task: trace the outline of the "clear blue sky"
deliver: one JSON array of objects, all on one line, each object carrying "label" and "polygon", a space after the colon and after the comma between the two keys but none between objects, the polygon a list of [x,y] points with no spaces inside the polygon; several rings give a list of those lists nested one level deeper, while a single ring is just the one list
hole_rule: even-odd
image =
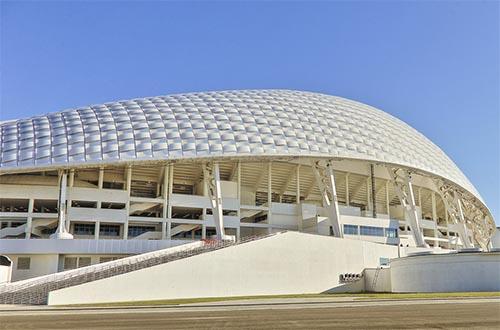
[{"label": "clear blue sky", "polygon": [[500,122],[499,1],[477,1],[295,2],[194,2],[94,2],[1,1],[1,120],[11,119],[108,101],[181,92],[255,88],[282,88],[315,91],[351,98],[380,108],[402,119],[431,139],[451,157],[476,186],[500,223],[499,130]]}]

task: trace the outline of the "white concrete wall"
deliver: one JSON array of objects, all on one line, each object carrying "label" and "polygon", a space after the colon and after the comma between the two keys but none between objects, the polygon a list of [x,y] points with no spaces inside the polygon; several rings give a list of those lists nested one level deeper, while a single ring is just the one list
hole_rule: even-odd
[{"label": "white concrete wall", "polygon": [[391,272],[389,267],[385,268],[370,268],[364,270],[364,290],[370,292],[391,292]]},{"label": "white concrete wall", "polygon": [[[12,270],[12,281],[18,281],[30,278],[49,274],[54,273],[58,271],[58,264],[59,260],[58,255],[52,254],[43,254],[39,255],[7,255],[13,261]],[[31,258],[30,263],[30,269],[17,269],[18,259],[20,257],[27,257]]]},{"label": "white concrete wall", "polygon": [[8,283],[11,282],[12,270],[12,265],[8,266],[2,265],[0,265],[0,284],[4,283]]},{"label": "white concrete wall", "polygon": [[393,292],[457,292],[480,291],[500,291],[500,253],[459,253],[455,254],[429,255],[408,257],[394,260],[391,260],[391,279]]},{"label": "white concrete wall", "polygon": [[391,258],[397,257],[397,247],[366,242],[293,232],[286,232],[275,236],[196,256],[109,278],[51,292],[49,296],[49,304],[75,304],[203,297],[282,294],[299,293],[319,293],[340,286],[339,275],[343,273],[361,273],[365,267],[378,267],[380,257]]}]

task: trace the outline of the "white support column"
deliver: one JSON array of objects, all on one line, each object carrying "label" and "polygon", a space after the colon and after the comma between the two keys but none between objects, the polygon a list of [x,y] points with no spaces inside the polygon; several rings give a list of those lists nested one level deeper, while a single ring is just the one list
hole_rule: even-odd
[{"label": "white support column", "polygon": [[343,235],[340,225],[340,214],[339,210],[337,192],[336,194],[335,180],[332,162],[328,161],[325,168],[321,166],[318,161],[312,163],[312,169],[316,179],[321,194],[323,198],[323,206],[327,208],[329,221],[333,231],[333,235],[342,239]]},{"label": "white support column", "polygon": [[300,183],[300,165],[297,165],[296,170],[296,204],[300,204],[301,200],[300,199],[301,190]]},{"label": "white support column", "polygon": [[448,212],[446,204],[443,199],[443,202],[445,210],[445,218],[448,242],[448,248],[451,249],[452,243],[450,233],[450,228]]},{"label": "white support column", "polygon": [[[75,170],[73,169],[71,169],[69,173],[69,178],[68,183],[69,189],[70,187],[69,193],[67,197],[67,205],[72,206],[72,200],[71,193],[73,189],[72,189],[74,186],[75,174]],[[69,233],[70,231],[70,227],[71,219],[67,218],[66,221],[66,229]]]},{"label": "white support column", "polygon": [[95,234],[94,236],[97,241],[99,239],[100,231],[100,221],[96,221],[95,226]]},{"label": "white support column", "polygon": [[238,161],[237,168],[237,191],[238,207],[237,211],[238,217],[241,221],[240,217],[241,213],[241,184],[242,180],[241,169],[241,165],[240,161]]},{"label": "white support column", "polygon": [[435,225],[434,234],[435,242],[435,246],[439,246],[439,242],[436,240],[439,238],[438,231],[438,219],[437,215],[436,198],[435,193],[433,190],[431,193],[432,213],[432,217],[434,221]]},{"label": "white support column", "polygon": [[206,226],[204,223],[202,226],[202,239],[206,239]]},{"label": "white support column", "polygon": [[75,170],[73,169],[70,170],[69,179],[69,184],[68,182],[69,187],[74,187]]},{"label": "white support column", "polygon": [[349,182],[349,173],[346,173],[345,178],[345,187],[346,195],[345,199],[346,203],[346,206],[350,206],[350,199]]},{"label": "white support column", "polygon": [[237,241],[239,241],[241,237],[241,230],[240,226],[241,218],[241,183],[242,179],[241,172],[241,163],[242,162],[238,161],[237,166],[237,191],[238,207],[237,211],[238,221],[237,233],[236,237]]},{"label": "white support column", "polygon": [[372,211],[373,209],[372,202],[370,196],[370,178],[369,176],[366,180],[366,193],[367,207],[367,211]]},{"label": "white support column", "polygon": [[129,165],[126,169],[126,187],[127,193],[126,214],[126,222],[124,223],[123,230],[123,239],[126,240],[128,239],[128,231],[130,215],[129,213],[130,209],[131,186],[132,176],[132,167]]},{"label": "white support column", "polygon": [[389,190],[389,186],[390,180],[386,181],[386,188],[385,186],[386,194],[386,204],[387,214],[390,220],[390,199]]},{"label": "white support column", "polygon": [[104,168],[102,167],[99,168],[98,181],[98,189],[102,189],[103,188],[104,172]]},{"label": "white support column", "polygon": [[271,228],[272,224],[272,162],[268,162],[268,180],[267,185],[268,189],[268,198],[267,202],[268,206],[268,222],[269,226],[268,230],[270,234],[272,230]]},{"label": "white support column", "polygon": [[30,239],[31,238],[32,226],[32,216],[34,204],[34,199],[30,199],[29,198],[27,223],[25,231],[25,237],[26,239]]},{"label": "white support column", "polygon": [[405,170],[399,170],[403,174],[399,174],[397,169],[395,170],[388,167],[388,173],[393,179],[393,183],[401,203],[405,210],[406,217],[410,227],[417,247],[429,247],[427,243],[425,242],[423,233],[420,225],[420,221],[417,209],[415,203],[415,198],[410,173]]},{"label": "white support column", "polygon": [[167,221],[168,215],[169,193],[169,165],[164,165],[163,172],[163,179],[162,192],[163,198],[162,219],[162,230],[161,239],[166,241],[167,237]]},{"label": "white support column", "polygon": [[66,171],[62,170],[59,173],[59,187],[58,210],[58,226],[56,232],[50,236],[50,238],[57,239],[71,239],[74,237],[66,230],[66,211],[67,207],[66,205],[67,179],[67,175]]},{"label": "white support column", "polygon": [[423,215],[422,200],[421,196],[422,188],[420,187],[418,187],[418,205],[420,209],[422,215]]},{"label": "white support column", "polygon": [[372,217],[375,218],[377,217],[377,213],[376,196],[376,184],[374,170],[374,164],[370,164],[370,179],[371,195]]},{"label": "white support column", "polygon": [[222,197],[221,190],[220,177],[219,164],[216,162],[211,164],[204,164],[203,170],[204,174],[204,178],[207,188],[209,198],[211,203],[212,209],[212,213],[215,225],[216,231],[216,236],[218,240],[224,240],[225,238],[223,214]]},{"label": "white support column", "polygon": [[468,229],[466,225],[466,221],[464,216],[462,204],[461,200],[456,195],[456,201],[458,211],[458,215],[460,223],[459,227],[458,225],[459,234],[461,238],[463,247],[468,248],[474,247],[473,246],[470,242],[469,234]]},{"label": "white support column", "polygon": [[[459,236],[462,242],[463,248],[469,248],[473,247],[469,237],[468,229],[466,225],[466,220],[463,213],[462,205],[459,194],[456,189],[450,186],[442,181],[438,180],[434,180],[436,190],[440,195],[443,201],[446,210],[447,222],[448,224],[448,215],[450,216],[454,225],[455,229]],[[455,245],[459,242],[455,236],[455,238]],[[449,228],[449,223],[447,227]],[[449,230],[448,235],[449,237]]]},{"label": "white support column", "polygon": [[170,164],[169,168],[169,172],[168,193],[168,199],[167,214],[168,222],[167,220],[166,231],[166,239],[170,240],[171,239],[171,235],[172,221],[171,223],[172,215],[172,198],[174,179],[174,164]]},{"label": "white support column", "polygon": [[[98,188],[99,190],[103,189],[104,172],[104,168],[102,167],[99,168],[98,184]],[[99,200],[97,202],[97,208],[100,209],[103,201]]]}]

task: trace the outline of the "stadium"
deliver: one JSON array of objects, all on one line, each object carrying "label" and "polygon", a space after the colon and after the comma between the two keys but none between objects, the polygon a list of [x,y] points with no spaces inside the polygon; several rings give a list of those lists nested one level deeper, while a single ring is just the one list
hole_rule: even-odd
[{"label": "stadium", "polygon": [[[183,94],[128,100],[84,107],[1,123],[0,180],[0,253],[12,262],[11,285],[25,283],[24,289],[42,284],[30,278],[69,282],[56,274],[78,274],[72,277],[105,272],[100,265],[142,265],[59,287],[66,302],[82,302],[67,297],[83,296],[89,285],[108,280],[116,274],[156,278],[145,273],[150,268],[171,267],[160,271],[177,272],[176,278],[187,276],[196,260],[229,269],[239,256],[251,264],[254,252],[280,263],[273,251],[286,251],[297,256],[309,247],[325,253],[325,258],[340,260],[330,276],[311,275],[297,290],[316,292],[343,286],[369,274],[364,269],[381,267],[391,259],[416,253],[444,254],[456,251],[493,255],[491,241],[496,227],[492,215],[474,186],[444,152],[423,135],[400,120],[376,108],[344,98],[309,92],[282,90],[243,90]],[[297,283],[267,283],[263,280],[246,291],[235,288],[224,291],[223,295],[275,293],[290,293]],[[160,297],[212,296],[223,291],[213,286],[205,291],[193,285],[194,278],[192,282]],[[232,264],[210,259],[227,252],[232,250]],[[14,302],[16,289],[5,286],[0,294]],[[349,262],[338,254],[358,249],[362,258],[353,254]],[[292,259],[280,269],[299,271]],[[142,288],[143,299],[157,298],[154,293]],[[145,278],[137,278],[134,285],[147,285]],[[82,287],[78,294],[66,291]],[[187,290],[190,285],[196,288],[197,293]],[[229,279],[222,285],[232,288]],[[119,296],[116,301],[126,300],[127,296]]]}]

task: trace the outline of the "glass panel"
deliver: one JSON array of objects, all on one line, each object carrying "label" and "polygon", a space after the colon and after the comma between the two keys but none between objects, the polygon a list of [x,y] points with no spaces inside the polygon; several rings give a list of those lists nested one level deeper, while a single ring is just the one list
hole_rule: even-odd
[{"label": "glass panel", "polygon": [[351,235],[358,235],[358,226],[354,225],[346,225],[348,224],[344,225],[344,234]]},{"label": "glass panel", "polygon": [[384,235],[384,229],[380,227],[362,226],[360,228],[360,234],[366,236],[379,236],[383,237]]}]

